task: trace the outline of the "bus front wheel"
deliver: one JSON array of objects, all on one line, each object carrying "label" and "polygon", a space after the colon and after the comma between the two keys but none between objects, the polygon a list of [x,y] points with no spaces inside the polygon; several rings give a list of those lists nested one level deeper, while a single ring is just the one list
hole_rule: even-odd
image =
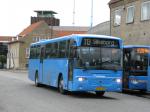
[{"label": "bus front wheel", "polygon": [[96,93],[95,91],[96,95],[100,97],[104,95],[105,91],[96,91]]},{"label": "bus front wheel", "polygon": [[64,90],[64,83],[62,75],[59,79],[58,88],[59,92],[62,94],[66,94],[66,90]]}]

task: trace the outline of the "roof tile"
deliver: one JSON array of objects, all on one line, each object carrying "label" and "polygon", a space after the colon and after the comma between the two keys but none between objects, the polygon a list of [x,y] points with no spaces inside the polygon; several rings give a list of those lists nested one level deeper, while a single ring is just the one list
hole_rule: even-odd
[{"label": "roof tile", "polygon": [[21,32],[18,36],[23,36],[23,37],[30,33],[39,26],[44,23],[46,23],[44,21],[41,21],[34,23],[29,26]]},{"label": "roof tile", "polygon": [[0,42],[8,42],[12,40],[13,36],[0,36]]}]

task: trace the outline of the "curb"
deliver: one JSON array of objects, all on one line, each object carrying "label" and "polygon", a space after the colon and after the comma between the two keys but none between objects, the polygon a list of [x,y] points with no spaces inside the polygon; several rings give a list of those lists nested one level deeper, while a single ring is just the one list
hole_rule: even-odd
[{"label": "curb", "polygon": [[17,73],[28,73],[28,70],[16,70],[10,69],[12,70],[8,69],[0,69],[0,71],[4,71]]}]

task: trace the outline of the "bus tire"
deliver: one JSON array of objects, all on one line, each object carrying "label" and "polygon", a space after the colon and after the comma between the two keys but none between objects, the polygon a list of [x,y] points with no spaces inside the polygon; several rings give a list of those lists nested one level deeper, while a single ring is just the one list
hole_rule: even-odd
[{"label": "bus tire", "polygon": [[37,72],[36,71],[35,78],[35,85],[36,87],[40,87],[39,78],[37,77],[39,77]]},{"label": "bus tire", "polygon": [[64,83],[62,75],[59,79],[58,85],[58,89],[61,94],[66,94],[66,90],[64,90]]},{"label": "bus tire", "polygon": [[97,91],[95,92],[97,96],[102,97],[105,93],[105,91]]}]

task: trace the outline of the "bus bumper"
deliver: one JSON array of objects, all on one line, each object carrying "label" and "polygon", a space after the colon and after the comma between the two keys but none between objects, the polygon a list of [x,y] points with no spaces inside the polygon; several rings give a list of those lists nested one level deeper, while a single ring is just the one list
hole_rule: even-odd
[{"label": "bus bumper", "polygon": [[139,76],[130,76],[129,79],[129,89],[136,90],[146,90],[147,88],[147,77],[141,76],[143,77]]},{"label": "bus bumper", "polygon": [[73,80],[75,81],[69,83],[70,87],[69,85],[69,90],[72,91],[99,91],[114,92],[121,92],[122,90],[122,82],[120,78],[113,78],[101,79],[103,78],[96,79],[88,80],[88,78],[84,79],[80,78],[82,79],[76,78],[76,80]]}]

